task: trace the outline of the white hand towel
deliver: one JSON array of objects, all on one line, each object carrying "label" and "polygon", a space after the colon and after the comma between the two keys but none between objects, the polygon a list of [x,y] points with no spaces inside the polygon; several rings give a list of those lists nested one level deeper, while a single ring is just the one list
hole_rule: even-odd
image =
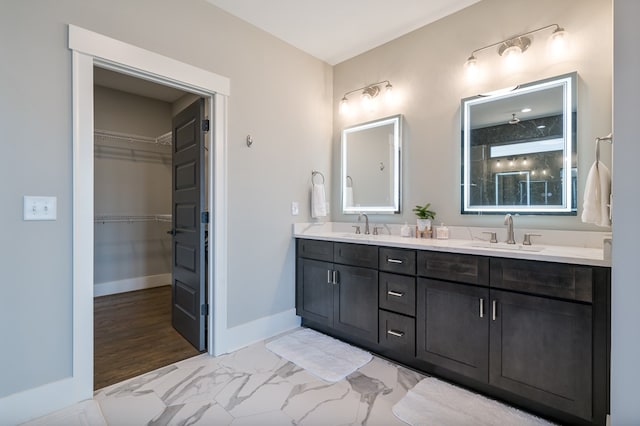
[{"label": "white hand towel", "polygon": [[609,212],[609,206],[611,195],[611,177],[608,168],[601,162],[595,162],[589,171],[585,188],[583,206],[583,210],[581,218],[584,223],[591,223],[603,227],[609,227],[611,223]]},{"label": "white hand towel", "polygon": [[327,216],[325,189],[324,184],[312,184],[311,207],[311,216],[314,218],[318,218]]},{"label": "white hand towel", "polygon": [[354,206],[353,193],[353,188],[351,187],[346,187],[345,190],[345,206],[348,207],[352,207]]}]

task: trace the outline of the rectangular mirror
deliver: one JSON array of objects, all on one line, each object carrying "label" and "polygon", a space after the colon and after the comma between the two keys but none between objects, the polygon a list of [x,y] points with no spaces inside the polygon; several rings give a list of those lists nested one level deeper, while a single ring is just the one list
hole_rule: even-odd
[{"label": "rectangular mirror", "polygon": [[345,128],[342,132],[341,149],[341,165],[342,210],[344,214],[356,214],[360,212],[386,214],[396,214],[400,212],[400,163],[402,132],[401,125],[402,119],[401,114]]},{"label": "rectangular mirror", "polygon": [[576,72],[520,86],[512,90],[501,91],[462,100],[462,213],[472,214],[483,213],[506,213],[576,215],[576,92],[575,88]]}]

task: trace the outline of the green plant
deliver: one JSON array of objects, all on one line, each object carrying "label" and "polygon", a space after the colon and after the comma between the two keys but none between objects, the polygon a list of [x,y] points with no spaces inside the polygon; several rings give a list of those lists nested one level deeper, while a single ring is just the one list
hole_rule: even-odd
[{"label": "green plant", "polygon": [[435,218],[436,212],[429,210],[430,204],[431,203],[427,203],[423,206],[417,205],[416,207],[412,209],[419,219],[431,219],[433,220]]}]

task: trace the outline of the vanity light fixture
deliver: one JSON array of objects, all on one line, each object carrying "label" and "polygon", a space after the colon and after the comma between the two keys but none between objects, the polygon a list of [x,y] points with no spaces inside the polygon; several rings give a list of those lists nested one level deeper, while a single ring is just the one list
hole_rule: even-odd
[{"label": "vanity light fixture", "polygon": [[465,66],[470,74],[475,71],[477,67],[477,59],[476,54],[481,51],[494,47],[498,47],[498,54],[508,60],[520,55],[526,51],[530,46],[532,42],[532,37],[528,37],[535,33],[551,28],[555,28],[551,35],[551,42],[553,47],[557,48],[563,45],[567,36],[567,32],[557,24],[552,24],[531,31],[520,34],[508,39],[473,50],[465,63]]},{"label": "vanity light fixture", "polygon": [[365,109],[370,110],[374,107],[375,99],[382,91],[381,87],[384,83],[385,100],[390,101],[392,96],[393,88],[389,80],[385,80],[370,84],[363,87],[346,92],[340,102],[339,111],[342,114],[346,114],[350,109],[349,101],[348,97],[352,94],[357,92],[361,92],[361,98],[362,104]]}]

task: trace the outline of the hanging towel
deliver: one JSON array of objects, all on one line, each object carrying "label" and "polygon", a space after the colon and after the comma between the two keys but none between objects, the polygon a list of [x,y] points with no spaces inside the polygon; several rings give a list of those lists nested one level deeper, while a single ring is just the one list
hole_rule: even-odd
[{"label": "hanging towel", "polygon": [[609,211],[609,205],[611,198],[611,178],[609,170],[602,162],[596,161],[592,166],[588,174],[584,195],[582,218],[582,222],[591,223],[603,227],[609,227],[611,223]]},{"label": "hanging towel", "polygon": [[311,207],[311,216],[314,218],[318,218],[327,216],[325,189],[324,184],[312,184]]},{"label": "hanging towel", "polygon": [[345,190],[345,206],[348,207],[352,207],[354,206],[353,193],[353,188],[351,187],[346,187]]}]

